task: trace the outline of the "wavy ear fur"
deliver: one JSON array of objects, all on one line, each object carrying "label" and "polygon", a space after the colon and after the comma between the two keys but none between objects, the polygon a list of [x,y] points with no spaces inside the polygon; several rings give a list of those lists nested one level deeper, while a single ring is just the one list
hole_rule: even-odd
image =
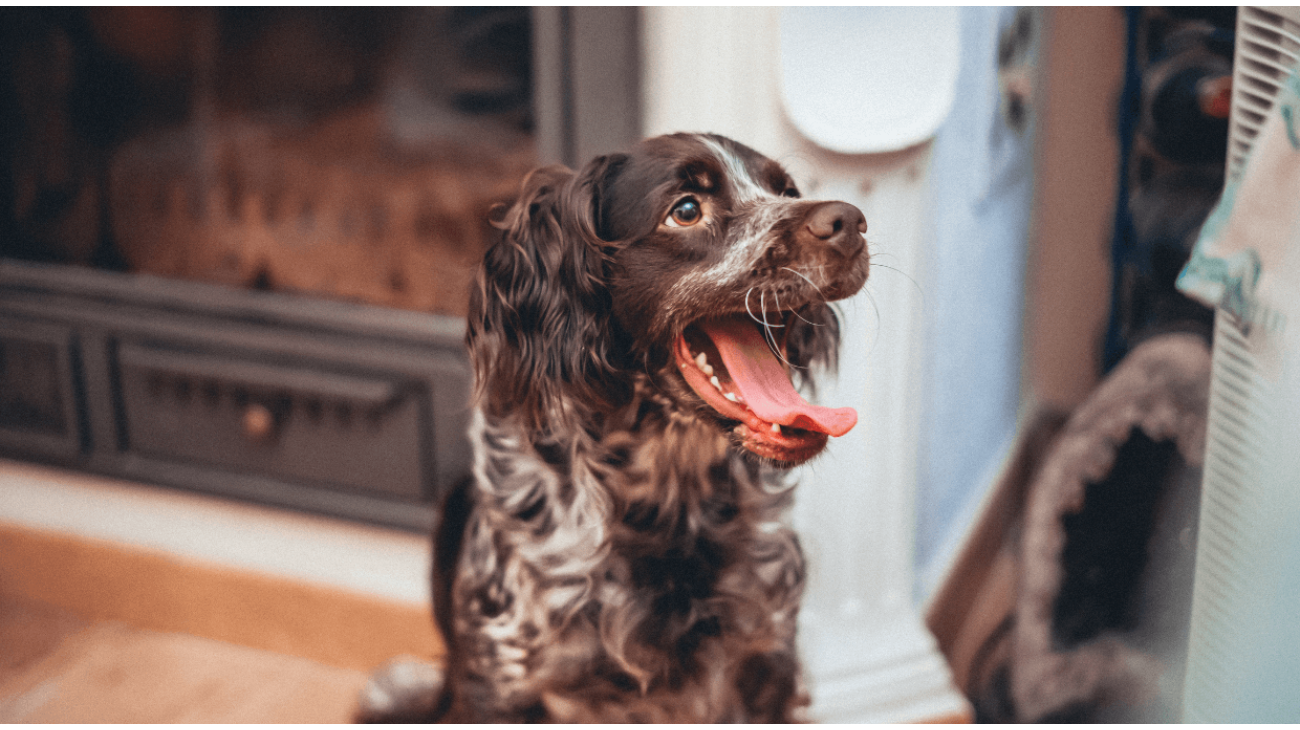
[{"label": "wavy ear fur", "polygon": [[611,300],[607,285],[613,244],[602,241],[596,231],[600,187],[622,162],[622,156],[596,158],[578,174],[560,165],[537,169],[523,182],[520,195],[496,226],[502,234],[484,256],[470,300],[467,339],[474,374],[476,399],[491,415],[499,417],[518,415],[530,429],[555,429],[579,404],[609,405],[626,396],[626,379],[615,376],[621,366],[611,319]]}]

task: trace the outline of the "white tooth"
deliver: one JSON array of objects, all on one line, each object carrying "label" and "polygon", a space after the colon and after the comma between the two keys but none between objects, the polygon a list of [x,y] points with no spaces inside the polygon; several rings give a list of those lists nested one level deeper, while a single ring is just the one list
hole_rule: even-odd
[{"label": "white tooth", "polygon": [[701,368],[704,373],[711,376],[714,375],[714,369],[710,364],[705,363]]},{"label": "white tooth", "polygon": [[740,402],[736,394],[728,392],[724,394],[725,398],[732,402]]},{"label": "white tooth", "polygon": [[773,423],[771,429],[773,433],[777,434],[781,434],[781,429],[780,424]]},{"label": "white tooth", "polygon": [[721,392],[721,387],[719,379],[715,375],[710,378],[710,383]]},{"label": "white tooth", "polygon": [[708,367],[707,357],[704,352],[699,352],[695,358],[697,365],[702,369]]}]

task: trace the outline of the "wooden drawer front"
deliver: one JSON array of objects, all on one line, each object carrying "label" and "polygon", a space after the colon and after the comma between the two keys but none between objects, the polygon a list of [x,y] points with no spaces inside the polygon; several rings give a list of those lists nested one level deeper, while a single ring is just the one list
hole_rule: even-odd
[{"label": "wooden drawer front", "polygon": [[77,402],[74,358],[75,340],[71,328],[58,323],[0,317],[0,444],[60,456],[72,456],[82,449],[82,430]]},{"label": "wooden drawer front", "polygon": [[418,500],[425,498],[432,464],[427,464],[428,396],[418,384],[398,376],[361,375],[205,353],[199,353],[124,342],[117,349],[124,420],[124,448],[142,455],[216,465],[235,471],[257,473],[291,481]]}]

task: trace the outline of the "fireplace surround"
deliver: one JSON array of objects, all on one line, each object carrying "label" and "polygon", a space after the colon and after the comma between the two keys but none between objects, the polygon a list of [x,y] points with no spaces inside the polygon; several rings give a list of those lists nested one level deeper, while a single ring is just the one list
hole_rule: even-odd
[{"label": "fireplace surround", "polygon": [[468,474],[471,457],[465,434],[470,377],[463,342],[465,303],[474,267],[491,237],[491,213],[537,163],[579,161],[639,136],[637,12],[634,8],[230,9],[1,9],[0,174],[0,455],[418,530],[428,528],[440,492]]}]

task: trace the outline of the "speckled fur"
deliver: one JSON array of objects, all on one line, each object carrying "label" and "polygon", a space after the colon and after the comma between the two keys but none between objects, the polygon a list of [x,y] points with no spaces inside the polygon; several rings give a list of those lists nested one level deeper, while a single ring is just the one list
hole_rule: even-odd
[{"label": "speckled fur", "polygon": [[534,444],[520,423],[488,423],[480,412],[472,429],[478,442],[476,508],[467,526],[453,598],[457,649],[463,659],[450,674],[458,693],[450,715],[459,719],[505,721],[547,718],[562,721],[714,721],[783,720],[796,698],[794,625],[805,569],[796,536],[779,520],[789,501],[789,491],[776,486],[774,470],[738,456],[714,425],[682,412],[640,384],[625,413],[626,426],[595,437],[582,432]]},{"label": "speckled fur", "polygon": [[[809,702],[799,676],[794,628],[806,571],[797,537],[784,520],[792,498],[782,466],[745,452],[731,427],[689,390],[672,361],[668,343],[695,319],[711,311],[740,311],[747,292],[777,292],[794,312],[785,337],[788,358],[799,369],[834,363],[839,326],[826,300],[852,294],[866,280],[866,254],[837,262],[824,252],[795,250],[789,230],[814,203],[791,198],[789,177],[768,159],[723,137],[680,135],[645,142],[630,154],[598,159],[578,173],[554,167],[535,172],[501,222],[502,240],[488,253],[471,300],[468,341],[476,379],[476,405],[470,436],[475,448],[474,477],[438,544],[460,546],[438,575],[435,608],[448,639],[447,679],[435,717],[451,721],[790,721]],[[712,216],[690,247],[659,226],[679,180],[703,186]],[[634,221],[638,205],[648,208],[644,221]]]}]

